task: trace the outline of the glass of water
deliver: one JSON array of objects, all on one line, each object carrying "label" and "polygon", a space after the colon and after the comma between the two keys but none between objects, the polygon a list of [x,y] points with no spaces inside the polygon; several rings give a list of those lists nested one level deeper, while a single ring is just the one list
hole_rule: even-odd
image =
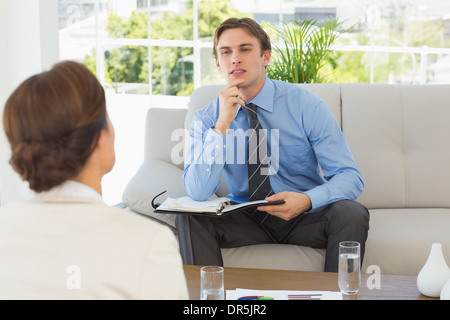
[{"label": "glass of water", "polygon": [[339,269],[338,274],[339,280],[339,285],[340,291],[344,294],[348,295],[352,295],[357,293],[360,287],[361,277],[360,260],[360,243],[353,241],[344,241],[339,244]]},{"label": "glass of water", "polygon": [[200,291],[201,300],[224,300],[224,269],[219,266],[205,266],[201,268],[201,284],[200,288],[201,292]]}]

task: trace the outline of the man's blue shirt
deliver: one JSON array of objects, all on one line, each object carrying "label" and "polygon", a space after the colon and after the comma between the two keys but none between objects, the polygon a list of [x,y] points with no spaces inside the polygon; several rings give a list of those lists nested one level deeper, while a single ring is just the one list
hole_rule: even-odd
[{"label": "man's blue shirt", "polygon": [[[300,86],[266,78],[263,88],[251,102],[258,105],[258,120],[266,131],[267,149],[270,160],[270,182],[274,192],[293,191],[308,194],[312,203],[312,211],[339,200],[348,199],[354,200],[362,193],[363,185],[361,175],[349,148],[340,129],[331,112],[322,100]],[[222,174],[230,190],[229,198],[238,202],[248,201],[248,180],[246,160],[246,139],[250,126],[248,118],[240,105],[227,135],[220,135],[213,130],[219,115],[219,98],[196,113],[190,131],[190,146],[186,153],[183,176],[185,188],[189,196],[195,200],[205,200],[212,196],[219,186]]]}]

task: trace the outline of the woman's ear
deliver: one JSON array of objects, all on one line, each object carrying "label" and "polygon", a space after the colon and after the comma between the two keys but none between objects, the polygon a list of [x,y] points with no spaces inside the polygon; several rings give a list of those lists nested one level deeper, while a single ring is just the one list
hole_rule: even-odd
[{"label": "woman's ear", "polygon": [[100,148],[104,145],[105,135],[105,129],[102,129],[99,134],[99,136],[97,140],[96,146],[96,150],[98,148]]},{"label": "woman's ear", "polygon": [[115,131],[113,126],[108,116],[107,119],[107,127],[101,130],[97,143],[96,150],[98,153],[98,158],[105,173],[111,171],[115,163]]}]

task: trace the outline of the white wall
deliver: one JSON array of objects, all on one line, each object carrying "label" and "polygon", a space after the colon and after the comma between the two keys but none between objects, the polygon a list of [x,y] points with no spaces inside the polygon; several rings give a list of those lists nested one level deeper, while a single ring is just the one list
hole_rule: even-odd
[{"label": "white wall", "polygon": [[[23,81],[30,76],[50,68],[53,64],[59,60],[58,27],[58,0],[0,0],[0,41],[1,45],[0,54],[0,112],[2,116],[5,102],[14,89]],[[0,206],[12,201],[23,199],[29,196],[28,185],[22,182],[18,176],[11,168],[9,164],[10,150],[3,130],[2,121],[0,123]]]},{"label": "white wall", "polygon": [[[0,115],[2,114],[3,107],[5,102],[5,98],[7,93],[7,86],[8,88],[7,80],[9,77],[9,69],[6,68],[6,63],[9,59],[9,55],[6,49],[6,44],[8,43],[7,24],[6,20],[7,18],[7,13],[5,9],[5,3],[0,1],[0,42],[5,44],[5,46],[2,45],[0,49],[0,110]],[[2,165],[4,162],[5,156],[4,135],[2,135],[3,131],[2,121],[0,116],[0,207],[2,204],[2,197],[1,197],[3,185],[2,182]]]}]

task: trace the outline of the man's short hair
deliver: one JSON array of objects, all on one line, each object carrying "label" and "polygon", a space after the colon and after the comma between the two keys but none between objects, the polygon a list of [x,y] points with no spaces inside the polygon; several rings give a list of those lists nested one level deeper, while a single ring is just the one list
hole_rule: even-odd
[{"label": "man's short hair", "polygon": [[259,40],[261,48],[261,55],[267,50],[271,50],[271,44],[269,35],[268,35],[256,21],[250,18],[230,18],[225,21],[216,29],[214,37],[214,41],[213,56],[217,59],[218,55],[217,51],[217,47],[219,39],[223,32],[230,29],[238,28],[242,28],[248,31],[252,35],[256,37]]}]

